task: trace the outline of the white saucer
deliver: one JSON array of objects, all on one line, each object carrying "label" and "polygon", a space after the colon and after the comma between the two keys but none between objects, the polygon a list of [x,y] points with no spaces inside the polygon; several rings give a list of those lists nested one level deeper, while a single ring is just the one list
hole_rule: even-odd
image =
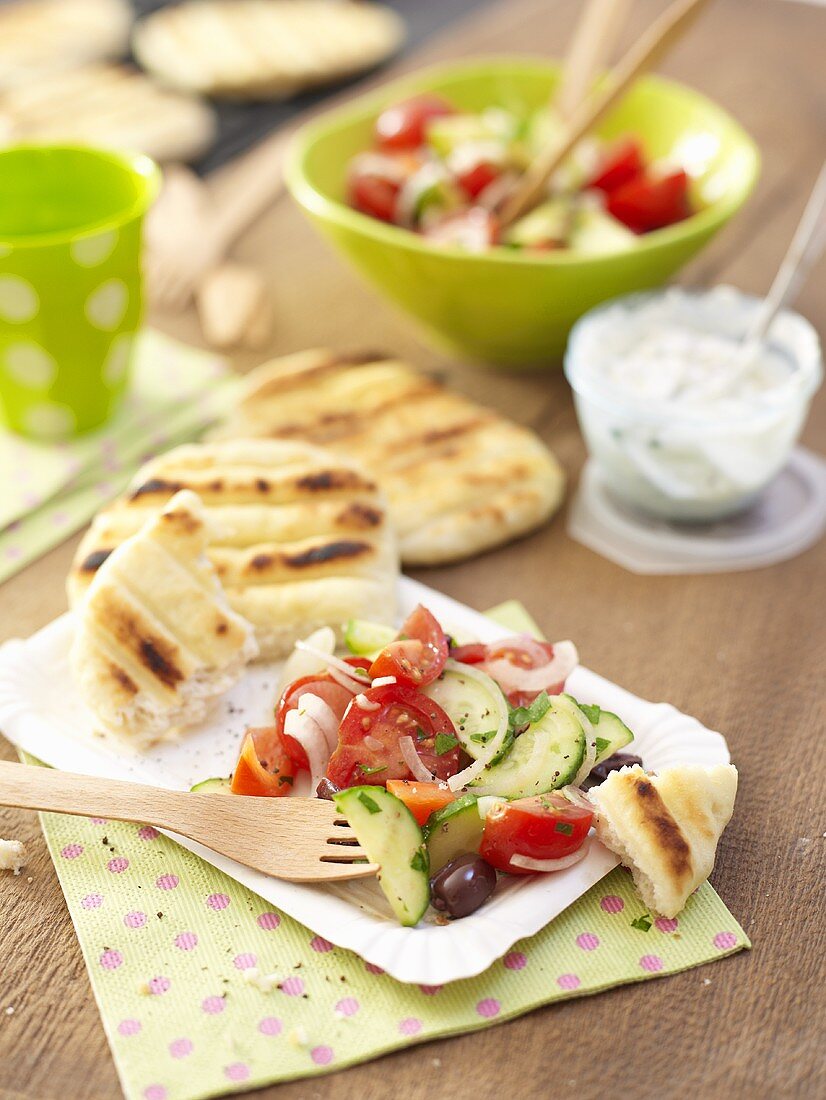
[{"label": "white saucer", "polygon": [[765,566],[793,558],[815,544],[826,532],[826,460],[804,448],[794,449],[787,464],[748,511],[731,518],[705,524],[677,524],[636,513],[615,499],[607,489],[593,459],[586,463],[569,517],[568,532],[572,538],[610,560],[637,574],[684,574],[740,571]]}]

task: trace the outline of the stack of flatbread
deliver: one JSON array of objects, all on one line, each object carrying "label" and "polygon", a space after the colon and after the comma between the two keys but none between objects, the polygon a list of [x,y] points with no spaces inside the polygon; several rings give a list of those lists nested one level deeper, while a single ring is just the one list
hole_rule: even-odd
[{"label": "stack of flatbread", "polygon": [[606,846],[619,855],[623,864],[630,869],[641,896],[651,911],[672,918],[682,910],[692,892],[707,879],[713,868],[718,841],[733,812],[738,776],[734,765],[719,765],[714,767],[686,766],[663,769],[658,775],[648,775],[638,766],[623,768],[610,774],[604,782],[587,793],[597,812],[597,834]]},{"label": "stack of flatbread", "polygon": [[219,97],[243,99],[282,98],[368,70],[394,54],[404,38],[404,23],[393,10],[376,3],[345,0],[189,0],[183,3],[161,9],[137,24],[133,37],[133,52],[143,66],[169,86]]},{"label": "stack of flatbread", "polygon": [[249,374],[237,406],[214,434],[217,439],[262,437],[309,441],[355,459],[378,478],[387,496],[403,562],[414,566],[461,560],[514,539],[541,525],[558,507],[564,494],[564,476],[558,461],[533,433],[453,392],[402,362],[378,356],[344,357],[325,350],[311,350],[263,365]]},{"label": "stack of flatbread", "polygon": [[372,478],[353,463],[300,442],[253,440],[180,447],[150,462],[137,475],[127,494],[99,513],[80,544],[68,580],[70,604],[80,607],[95,577],[117,547],[136,532],[183,488],[196,492],[203,503],[208,555],[233,610],[252,623],[262,657],[275,659],[287,655],[296,641],[324,625],[339,629],[351,616],[392,623],[396,612],[397,550],[382,496]]},{"label": "stack of flatbread", "polygon": [[97,573],[80,610],[71,655],[72,668],[82,697],[103,729],[124,734],[138,744],[145,744],[203,718],[210,700],[233,686],[257,651],[252,625],[230,609],[213,567],[204,554],[207,538],[203,507],[193,492],[180,492],[106,559]]},{"label": "stack of flatbread", "polygon": [[17,0],[9,5],[0,5],[0,91],[92,61],[120,57],[126,52],[132,18],[131,8],[127,0]]},{"label": "stack of flatbread", "polygon": [[78,142],[113,148],[141,150],[159,161],[195,159],[209,148],[216,133],[216,119],[212,108],[196,97],[161,88],[142,73],[121,65],[101,63],[45,74],[35,82],[23,83],[0,96],[0,127],[4,141]]}]

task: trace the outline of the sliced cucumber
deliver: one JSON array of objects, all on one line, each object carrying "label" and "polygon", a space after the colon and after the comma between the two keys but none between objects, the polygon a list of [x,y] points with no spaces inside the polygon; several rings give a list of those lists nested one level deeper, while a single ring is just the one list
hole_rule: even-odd
[{"label": "sliced cucumber", "polygon": [[481,842],[484,821],[478,809],[476,796],[469,792],[429,816],[424,831],[430,862],[430,875],[434,874],[452,859],[467,853],[477,853]]},{"label": "sliced cucumber", "polygon": [[516,739],[507,755],[498,763],[488,766],[472,785],[474,793],[499,795],[509,798],[526,797],[562,787],[571,781],[577,773],[585,756],[585,735],[581,724],[556,697],[552,697],[548,711],[538,722],[530,726]]},{"label": "sliced cucumber", "polygon": [[398,633],[394,628],[381,624],[365,620],[351,619],[346,625],[343,633],[344,641],[351,653],[360,656],[370,656],[375,655],[396,638]]},{"label": "sliced cucumber", "polygon": [[337,808],[347,819],[370,862],[379,864],[378,880],[391,908],[402,925],[412,926],[418,923],[427,908],[430,898],[428,853],[420,827],[403,802],[380,786],[369,785],[349,788],[335,795],[334,801]]},{"label": "sliced cucumber", "polygon": [[231,794],[231,780],[227,778],[216,778],[204,779],[190,788],[191,792],[198,793],[208,793]]},{"label": "sliced cucumber", "polygon": [[583,207],[578,210],[574,219],[568,240],[568,248],[587,255],[595,255],[627,250],[637,246],[638,237],[618,220],[602,210]]},{"label": "sliced cucumber", "polygon": [[440,677],[425,688],[424,693],[430,697],[448,714],[456,728],[456,733],[463,748],[474,760],[483,754],[486,746],[502,723],[508,724],[508,706],[506,698],[495,681],[479,670],[449,658]]},{"label": "sliced cucumber", "polygon": [[602,709],[596,704],[589,705],[578,703],[579,707],[590,721],[596,734],[596,757],[595,764],[600,763],[621,750],[634,740],[634,735],[616,714]]},{"label": "sliced cucumber", "polygon": [[574,207],[569,198],[555,198],[545,202],[517,221],[507,230],[504,239],[505,244],[517,247],[528,247],[557,241],[564,246],[567,242],[574,219]]}]

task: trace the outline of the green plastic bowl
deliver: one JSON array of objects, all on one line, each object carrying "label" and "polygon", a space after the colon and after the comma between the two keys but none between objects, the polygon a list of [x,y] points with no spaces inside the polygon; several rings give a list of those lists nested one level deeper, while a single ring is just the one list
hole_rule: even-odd
[{"label": "green plastic bowl", "polygon": [[375,220],[348,207],[343,196],[349,159],[370,146],[374,120],[383,107],[422,90],[438,91],[461,108],[476,110],[497,104],[523,113],[547,103],[559,76],[558,66],[527,58],[478,60],[430,69],[388,85],[308,124],[297,133],[288,153],[286,174],[289,190],[324,236],[385,296],[419,321],[433,342],[468,358],[514,367],[557,365],[571,327],[581,315],[605,299],[662,284],[696,254],[745,202],[759,174],[759,154],[753,141],[728,114],[700,94],[680,84],[653,76],[641,77],[597,132],[607,139],[631,132],[641,136],[648,157],[671,157],[687,167],[692,177],[692,199],[699,212],[681,223],[643,236],[632,250],[607,256],[579,256],[573,251],[533,254],[500,248],[481,255],[432,244],[412,232]]}]

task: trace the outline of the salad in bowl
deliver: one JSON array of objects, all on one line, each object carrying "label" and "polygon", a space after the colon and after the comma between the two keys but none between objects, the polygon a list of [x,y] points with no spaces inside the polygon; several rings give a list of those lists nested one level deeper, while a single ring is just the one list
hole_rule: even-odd
[{"label": "salad in bowl", "polygon": [[350,159],[347,176],[348,201],[359,212],[417,233],[433,242],[479,252],[498,246],[533,251],[572,249],[591,254],[634,248],[638,236],[675,224],[690,216],[689,176],[683,167],[666,159],[647,161],[640,137],[631,133],[607,142],[593,135],[583,140],[550,182],[547,199],[506,229],[501,229],[496,212],[520,175],[563,125],[547,106],[525,113],[494,105],[479,111],[460,110],[445,96],[432,92],[413,96],[387,107],[376,118],[372,148]]}]

